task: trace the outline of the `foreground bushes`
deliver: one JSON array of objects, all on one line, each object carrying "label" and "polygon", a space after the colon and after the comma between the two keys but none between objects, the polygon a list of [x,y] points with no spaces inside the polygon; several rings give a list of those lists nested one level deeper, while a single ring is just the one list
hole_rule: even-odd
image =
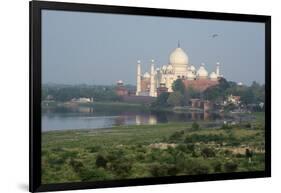
[{"label": "foreground bushes", "polygon": [[[45,140],[48,145],[43,146],[42,155],[42,179],[43,183],[73,182],[78,181],[96,181],[103,180],[120,179],[183,175],[192,175],[227,172],[252,171],[260,171],[264,169],[264,153],[252,152],[251,146],[263,148],[264,144],[264,134],[262,129],[256,130],[256,125],[252,124],[251,127],[235,128],[212,128],[208,130],[199,127],[195,124],[187,126],[183,124],[181,128],[158,127],[159,129],[148,129],[139,129],[137,134],[128,135],[131,129],[120,130],[94,135],[87,135],[83,132],[70,135],[66,132],[63,137],[60,133],[48,134],[50,140]],[[249,145],[249,151],[237,151],[243,146]],[[160,128],[165,135],[158,135]],[[61,146],[56,145],[59,143],[54,139],[60,139]],[[69,140],[74,138],[79,140],[74,142]],[[66,141],[61,142],[62,138]]]}]

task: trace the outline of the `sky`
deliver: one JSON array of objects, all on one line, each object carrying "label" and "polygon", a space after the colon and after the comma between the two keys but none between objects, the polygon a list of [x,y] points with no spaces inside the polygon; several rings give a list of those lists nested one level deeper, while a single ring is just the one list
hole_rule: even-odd
[{"label": "sky", "polygon": [[[169,55],[177,46],[179,40],[181,48],[185,50],[189,58],[189,64],[193,64],[197,69],[203,62],[209,73],[215,70],[216,62],[220,62],[221,66],[221,72],[226,79],[232,81],[241,82],[248,85],[255,81],[262,84],[265,82],[265,27],[264,23],[228,21],[176,18],[111,14],[65,11],[43,10],[42,17],[42,83],[71,84],[85,84],[108,85],[114,84],[119,80],[123,80],[125,84],[136,84],[136,74],[137,60],[141,60],[142,72],[149,71],[150,67],[150,60],[154,58],[156,67],[165,65],[169,63]],[[215,37],[212,37],[213,34],[219,34]]]}]

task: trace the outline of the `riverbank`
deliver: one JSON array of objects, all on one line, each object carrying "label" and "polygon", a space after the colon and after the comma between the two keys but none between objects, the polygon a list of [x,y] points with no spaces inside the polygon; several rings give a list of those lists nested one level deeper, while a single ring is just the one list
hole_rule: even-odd
[{"label": "riverbank", "polygon": [[42,108],[44,109],[60,107],[69,108],[85,107],[89,107],[93,108],[97,111],[117,111],[128,110],[139,111],[166,112],[185,113],[190,112],[203,112],[203,109],[197,108],[192,108],[187,106],[183,107],[177,106],[179,107],[155,107],[151,106],[148,104],[140,103],[136,103],[116,101],[98,101],[85,103],[71,102],[58,102],[53,101],[46,103],[47,102],[42,103]]},{"label": "riverbank", "polygon": [[[113,179],[121,179],[176,175],[189,175],[215,173],[247,171],[255,171],[264,169],[264,124],[261,114],[258,114],[256,119],[250,123],[242,123],[238,125],[223,127],[206,128],[207,122],[198,122],[198,127],[194,126],[194,123],[169,123],[153,125],[144,125],[118,126],[113,128],[89,130],[55,131],[47,132],[42,133],[42,179],[43,183],[108,180]],[[251,163],[245,153],[246,149],[252,150],[253,154],[251,158]]]}]

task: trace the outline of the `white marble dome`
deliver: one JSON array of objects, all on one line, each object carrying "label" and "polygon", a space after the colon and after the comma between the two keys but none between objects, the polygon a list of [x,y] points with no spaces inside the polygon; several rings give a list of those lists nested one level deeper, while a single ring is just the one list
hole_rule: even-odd
[{"label": "white marble dome", "polygon": [[194,72],[196,71],[196,69],[194,65],[191,65],[190,68],[191,71]]},{"label": "white marble dome", "polygon": [[213,71],[210,75],[210,79],[213,80],[217,80],[218,77],[216,73],[214,72]]},{"label": "white marble dome", "polygon": [[171,72],[173,70],[173,66],[171,64],[167,66],[167,70]]},{"label": "white marble dome", "polygon": [[205,68],[203,63],[199,68],[197,72],[197,76],[200,77],[207,77],[208,76],[208,72]]},{"label": "white marble dome", "polygon": [[150,74],[147,72],[145,72],[143,76],[145,78],[150,78]]},{"label": "white marble dome", "polygon": [[187,73],[187,79],[189,80],[193,80],[197,77],[196,76],[193,72],[189,70]]},{"label": "white marble dome", "polygon": [[175,65],[187,65],[188,63],[188,57],[187,55],[182,48],[179,47],[177,48],[170,54],[170,59],[169,57],[170,64]]}]

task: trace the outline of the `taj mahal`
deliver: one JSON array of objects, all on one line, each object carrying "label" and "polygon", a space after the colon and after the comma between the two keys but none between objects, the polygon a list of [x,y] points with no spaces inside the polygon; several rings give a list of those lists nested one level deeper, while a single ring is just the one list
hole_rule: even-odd
[{"label": "taj mahal", "polygon": [[214,70],[210,74],[207,70],[204,63],[201,64],[197,70],[194,65],[189,63],[189,58],[186,52],[182,49],[178,42],[178,47],[172,51],[169,57],[169,62],[161,67],[157,68],[155,66],[155,61],[151,60],[150,72],[146,72],[142,74],[141,62],[139,59],[137,62],[137,75],[136,77],[137,83],[135,95],[138,96],[146,96],[155,97],[159,96],[163,92],[173,92],[172,87],[173,82],[178,79],[182,80],[186,88],[191,87],[195,90],[202,92],[208,88],[216,85],[219,83],[219,79],[223,76],[220,73],[220,65],[221,64],[217,63]]}]

